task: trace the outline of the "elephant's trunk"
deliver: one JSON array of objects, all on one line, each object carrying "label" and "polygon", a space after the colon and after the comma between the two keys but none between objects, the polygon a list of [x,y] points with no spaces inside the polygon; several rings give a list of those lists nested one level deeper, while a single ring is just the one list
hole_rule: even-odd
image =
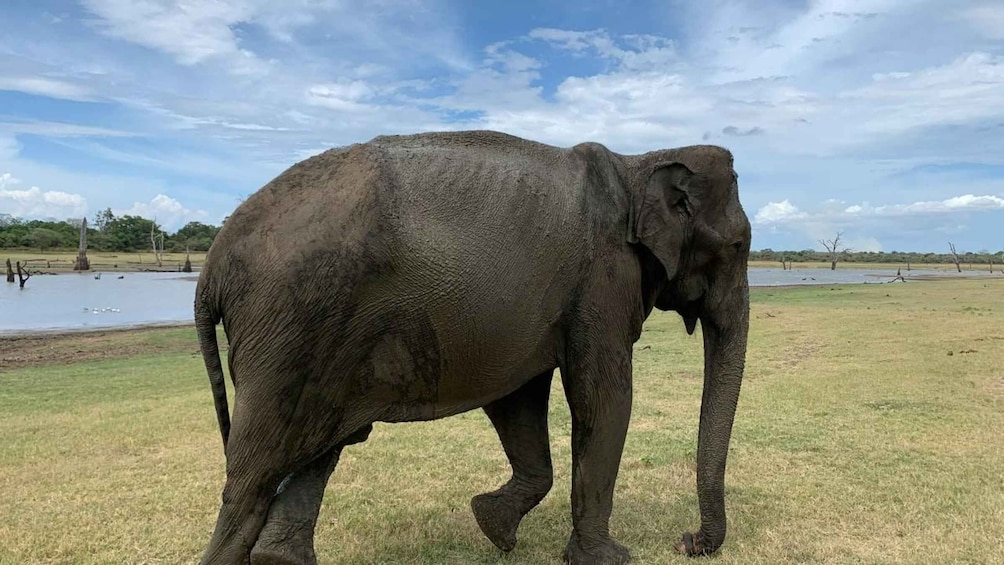
[{"label": "elephant's trunk", "polygon": [[705,554],[715,552],[724,542],[726,534],[726,518],[724,502],[724,479],[730,438],[744,371],[749,321],[749,302],[748,287],[744,274],[742,284],[721,296],[714,308],[701,318],[705,350],[705,374],[698,442],[697,473],[697,485],[701,519],[701,530],[696,536],[685,536],[686,553]]}]

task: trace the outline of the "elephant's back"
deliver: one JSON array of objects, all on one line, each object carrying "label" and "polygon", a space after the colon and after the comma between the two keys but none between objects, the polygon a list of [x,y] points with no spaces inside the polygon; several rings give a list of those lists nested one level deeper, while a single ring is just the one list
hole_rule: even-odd
[{"label": "elephant's back", "polygon": [[[273,315],[265,305],[276,295],[297,303],[308,319],[350,309],[391,293],[421,301],[450,296],[458,303],[491,299],[492,295],[523,292],[527,285],[554,286],[551,281],[531,281],[542,273],[572,272],[589,256],[584,249],[594,239],[582,214],[591,214],[583,186],[587,169],[579,153],[493,132],[456,132],[375,138],[371,142],[330,150],[292,166],[244,202],[225,224],[207,258],[207,269],[212,269],[234,304],[243,303],[266,311],[261,318]],[[528,312],[540,304],[527,302]]]},{"label": "elephant's back", "polygon": [[278,311],[299,312],[308,319],[344,307],[346,299],[365,277],[373,275],[385,261],[386,249],[381,240],[379,191],[374,189],[380,174],[376,160],[366,155],[370,151],[364,146],[358,145],[330,150],[292,166],[243,202],[224,224],[212,246],[206,260],[206,285],[218,289],[223,309],[248,311],[244,315],[263,320],[274,320]]}]

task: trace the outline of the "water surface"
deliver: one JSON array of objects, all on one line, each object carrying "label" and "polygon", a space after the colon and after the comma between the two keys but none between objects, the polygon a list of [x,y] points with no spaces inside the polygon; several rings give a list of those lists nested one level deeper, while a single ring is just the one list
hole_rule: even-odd
[{"label": "water surface", "polygon": [[74,273],[54,275],[35,275],[28,280],[24,289],[19,289],[17,283],[9,284],[0,279],[0,333],[17,333],[29,331],[75,330],[126,327],[141,325],[181,323],[193,321],[193,305],[197,275],[182,273],[119,273],[105,272],[97,280],[94,273]]},{"label": "water surface", "polygon": [[[193,304],[197,275],[180,273],[104,273],[97,280],[94,273],[74,273],[69,274],[33,276],[22,291],[17,285],[0,281],[0,334],[41,331],[116,328],[155,324],[188,323],[193,321]],[[896,275],[896,270],[857,268],[783,270],[772,268],[754,268],[749,271],[750,286],[865,283],[879,283],[891,281]],[[913,270],[902,274],[907,276],[950,277],[959,275],[946,271]],[[965,271],[964,276],[989,276],[988,271]]]}]

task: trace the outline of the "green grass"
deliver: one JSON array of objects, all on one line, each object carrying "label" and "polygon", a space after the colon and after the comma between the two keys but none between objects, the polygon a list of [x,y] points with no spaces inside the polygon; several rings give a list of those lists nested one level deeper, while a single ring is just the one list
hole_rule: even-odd
[{"label": "green grass", "polygon": [[[884,285],[846,285],[754,290],[747,374],[735,426],[727,480],[728,540],[715,564],[828,563],[995,563],[1004,555],[1004,347],[1004,281],[942,281]],[[207,382],[191,328],[107,334],[107,341],[127,340],[135,355],[57,366],[44,364],[0,373],[0,559],[0,563],[188,563],[197,561],[213,527],[225,466]],[[481,535],[468,508],[469,496],[495,487],[509,477],[505,457],[485,416],[477,411],[441,421],[417,424],[377,425],[368,443],[347,448],[329,486],[315,537],[320,562],[343,564],[468,563],[558,564],[569,532],[570,419],[556,380],[550,419],[556,478],[554,491],[524,520],[516,550],[504,557]],[[636,563],[694,563],[671,552],[680,532],[698,525],[694,461],[701,388],[700,337],[686,335],[676,314],[654,314],[636,348],[634,412],[617,486],[611,533],[631,548]],[[57,347],[108,350],[109,342],[67,342]]]}]

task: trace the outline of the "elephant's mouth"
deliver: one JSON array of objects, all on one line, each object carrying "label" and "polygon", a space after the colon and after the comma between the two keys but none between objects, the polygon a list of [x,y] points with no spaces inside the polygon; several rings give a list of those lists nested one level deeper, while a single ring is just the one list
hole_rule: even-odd
[{"label": "elephant's mouth", "polygon": [[660,310],[665,311],[675,311],[680,314],[684,321],[688,335],[693,335],[702,309],[700,300],[692,302],[682,303],[678,300],[674,300],[670,293],[663,293],[657,298],[655,306]]}]

